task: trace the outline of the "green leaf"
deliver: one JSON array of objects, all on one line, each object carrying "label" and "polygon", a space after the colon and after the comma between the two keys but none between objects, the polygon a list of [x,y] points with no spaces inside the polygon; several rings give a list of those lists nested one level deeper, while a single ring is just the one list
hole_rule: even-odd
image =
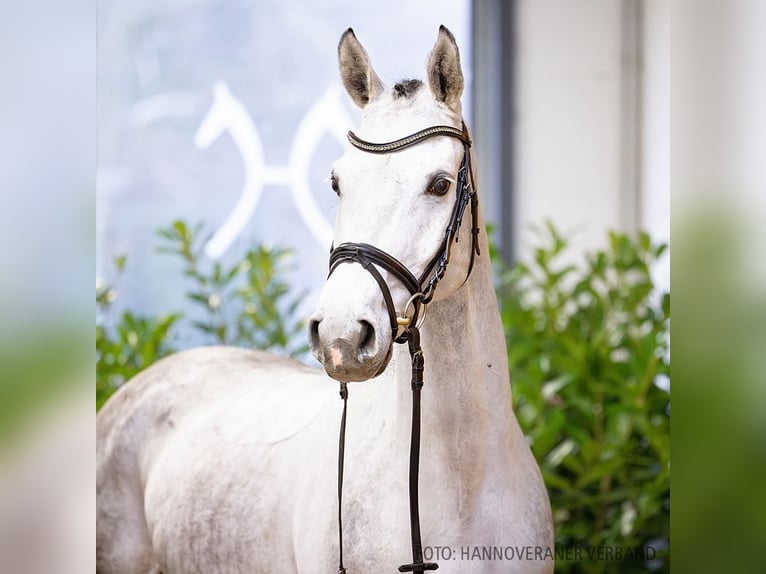
[{"label": "green leaf", "polygon": [[114,257],[113,262],[118,272],[123,272],[125,268],[127,260],[127,255],[121,255]]},{"label": "green leaf", "polygon": [[178,237],[184,238],[188,236],[188,229],[185,223],[181,220],[177,220],[172,223],[172,227],[175,231]]}]

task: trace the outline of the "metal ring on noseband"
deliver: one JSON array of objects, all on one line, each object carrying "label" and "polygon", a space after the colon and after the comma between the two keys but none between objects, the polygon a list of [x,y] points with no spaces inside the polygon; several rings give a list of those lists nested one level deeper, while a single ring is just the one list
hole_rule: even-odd
[{"label": "metal ring on noseband", "polygon": [[[411,296],[408,300],[401,315],[397,316],[397,324],[402,327],[407,328],[411,325],[412,319],[416,316],[410,317],[408,315],[408,311],[410,307],[413,307],[413,311],[415,311],[415,307],[414,303],[416,299],[423,299],[424,295],[421,291]],[[421,327],[425,319],[427,314],[428,305],[422,305],[421,307],[423,312],[416,324],[416,329]]]}]

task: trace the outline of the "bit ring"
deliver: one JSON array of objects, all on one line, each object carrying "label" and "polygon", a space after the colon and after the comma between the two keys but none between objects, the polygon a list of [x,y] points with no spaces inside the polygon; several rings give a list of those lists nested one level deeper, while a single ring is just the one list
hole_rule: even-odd
[{"label": "bit ring", "polygon": [[[406,328],[410,326],[411,322],[411,318],[407,315],[408,311],[411,306],[414,308],[414,303],[417,298],[421,299],[425,296],[422,292],[418,292],[410,297],[405,305],[403,313],[399,316],[396,319],[398,325]],[[417,323],[416,328],[420,328],[423,323],[427,313],[427,305],[423,304],[421,307],[423,312]]]}]

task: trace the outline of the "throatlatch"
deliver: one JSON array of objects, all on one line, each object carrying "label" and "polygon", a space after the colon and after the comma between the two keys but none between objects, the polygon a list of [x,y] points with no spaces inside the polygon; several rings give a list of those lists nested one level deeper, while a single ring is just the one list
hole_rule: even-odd
[{"label": "throatlatch", "polygon": [[[456,198],[442,242],[418,279],[397,259],[372,245],[361,243],[345,243],[331,249],[329,274],[343,263],[359,263],[371,274],[380,288],[388,312],[392,333],[392,342],[407,343],[411,359],[412,419],[409,470],[409,492],[412,562],[399,566],[398,571],[420,573],[438,568],[438,564],[424,562],[419,517],[419,464],[421,419],[420,414],[421,390],[424,383],[424,359],[420,343],[419,320],[423,319],[439,282],[444,276],[449,262],[452,244],[459,242],[459,232],[466,207],[471,206],[471,257],[465,280],[469,277],[473,267],[475,255],[480,255],[478,243],[478,197],[474,187],[469,147],[471,142],[464,123],[461,129],[450,126],[434,126],[389,143],[372,143],[360,139],[352,132],[347,133],[350,143],[361,150],[372,153],[392,153],[414,145],[432,137],[445,136],[457,138],[463,143],[464,155],[458,172]],[[347,574],[343,562],[342,515],[342,495],[348,390],[346,382],[340,382],[340,394],[343,404],[339,441],[338,481],[339,574]],[[377,267],[383,268],[399,280],[412,295],[401,314],[397,314],[390,288]],[[413,310],[412,316],[407,315],[411,305]]]}]

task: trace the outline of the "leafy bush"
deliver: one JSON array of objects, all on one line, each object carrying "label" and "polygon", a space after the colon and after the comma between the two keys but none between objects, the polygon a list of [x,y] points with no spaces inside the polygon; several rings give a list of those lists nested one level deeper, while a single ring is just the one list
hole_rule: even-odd
[{"label": "leafy bush", "polygon": [[[200,225],[191,227],[180,220],[158,232],[163,244],[158,251],[179,257],[183,263],[183,274],[191,285],[185,295],[203,318],[192,317],[177,313],[156,317],[141,317],[129,310],[123,312],[115,321],[111,316],[118,289],[113,285],[96,286],[97,312],[96,337],[97,380],[96,399],[98,409],[119,386],[152,363],[177,350],[175,342],[177,331],[197,334],[204,343],[243,346],[296,356],[307,353],[303,322],[295,316],[302,296],[291,296],[289,286],[284,278],[291,253],[284,249],[273,249],[260,245],[249,250],[229,269],[217,261],[210,261],[202,256],[203,239]],[[126,257],[119,257],[114,260],[117,273],[116,283],[125,270]]]},{"label": "leafy bush", "polygon": [[521,263],[500,274],[500,306],[508,344],[509,366],[517,416],[541,467],[554,512],[557,549],[578,547],[623,549],[651,546],[657,552],[653,560],[626,560],[617,564],[602,560],[590,560],[584,552],[582,561],[557,560],[557,572],[632,572],[669,569],[669,394],[654,383],[669,376],[669,293],[657,294],[649,269],[667,247],[652,245],[649,236],[641,233],[636,242],[625,235],[610,233],[608,249],[589,255],[584,265],[562,264],[568,243],[549,223],[544,246],[536,249],[532,263]]},{"label": "leafy bush", "polygon": [[218,344],[243,346],[296,356],[304,355],[308,350],[304,335],[305,322],[297,317],[297,309],[305,293],[290,297],[290,288],[284,277],[291,254],[289,250],[259,245],[248,251],[227,270],[219,261],[211,261],[201,255],[205,241],[200,236],[201,225],[191,228],[181,221],[177,221],[158,232],[164,243],[159,251],[179,256],[184,263],[184,275],[191,280],[192,288],[185,293],[189,301],[202,311],[204,319],[193,321],[193,327],[205,334],[206,341]]},{"label": "leafy bush", "polygon": [[[180,318],[180,314],[171,314],[156,318],[136,316],[132,311],[124,311],[113,325],[110,311],[118,293],[114,286],[104,285],[96,288],[97,319],[96,328],[96,405],[98,410],[117,388],[137,373],[175,350],[170,340],[171,329]],[[115,258],[114,263],[119,277],[124,271],[127,259],[123,256]]]}]

